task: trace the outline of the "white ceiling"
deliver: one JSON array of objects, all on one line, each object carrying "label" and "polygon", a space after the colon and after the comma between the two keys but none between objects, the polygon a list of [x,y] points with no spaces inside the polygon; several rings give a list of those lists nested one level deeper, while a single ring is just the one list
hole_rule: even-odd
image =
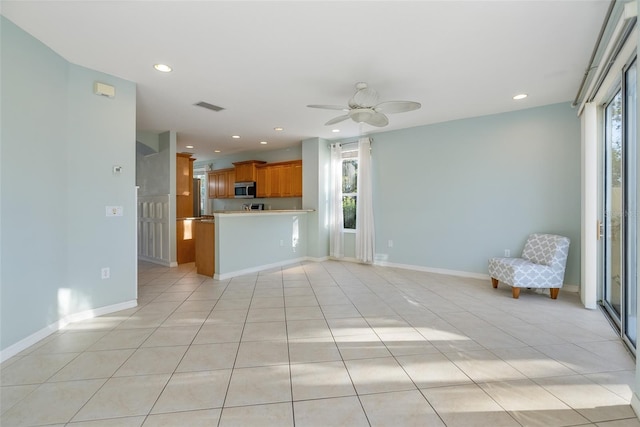
[{"label": "white ceiling", "polygon": [[[198,159],[210,159],[248,150],[270,150],[294,145],[311,136],[333,139],[539,106],[573,100],[609,5],[609,0],[489,1],[254,1],[2,1],[0,13],[71,62],[137,83],[137,129],[152,131],[176,130],[179,151],[193,151]],[[306,108],[307,104],[347,104],[357,81],[364,81],[379,92],[381,101],[408,100],[423,103],[420,110],[388,116],[391,124],[382,129],[347,121],[327,128],[324,123],[342,112]],[[192,105],[201,100],[226,108],[216,113]],[[174,72],[165,75],[152,69],[155,62],[172,65]],[[530,94],[524,101],[513,101],[512,96],[522,92]],[[196,146],[193,150],[183,148],[188,144]],[[269,145],[258,145],[264,139]]]}]

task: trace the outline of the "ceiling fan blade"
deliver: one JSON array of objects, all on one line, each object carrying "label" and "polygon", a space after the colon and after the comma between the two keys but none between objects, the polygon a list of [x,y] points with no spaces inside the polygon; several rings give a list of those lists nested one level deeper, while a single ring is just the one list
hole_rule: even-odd
[{"label": "ceiling fan blade", "polygon": [[376,112],[370,116],[365,122],[366,123],[373,126],[379,127],[383,127],[387,125],[388,125],[389,121],[387,117],[383,114],[378,112]]},{"label": "ceiling fan blade", "polygon": [[331,105],[307,105],[307,107],[314,108],[325,109],[343,111],[347,111],[350,109],[348,108],[343,106]]},{"label": "ceiling fan blade", "polygon": [[375,111],[377,112],[389,114],[412,111],[421,108],[421,104],[417,102],[407,101],[387,101],[379,104],[375,106]]},{"label": "ceiling fan blade", "polygon": [[339,116],[326,122],[325,125],[331,125],[336,123],[341,122],[350,118],[350,116],[348,115],[342,115],[344,116]]}]

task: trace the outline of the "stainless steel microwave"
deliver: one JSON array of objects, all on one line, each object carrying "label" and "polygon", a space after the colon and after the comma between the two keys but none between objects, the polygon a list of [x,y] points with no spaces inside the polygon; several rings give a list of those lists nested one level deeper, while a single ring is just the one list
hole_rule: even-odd
[{"label": "stainless steel microwave", "polygon": [[255,198],[256,194],[256,182],[236,182],[234,185],[235,194],[235,198]]}]

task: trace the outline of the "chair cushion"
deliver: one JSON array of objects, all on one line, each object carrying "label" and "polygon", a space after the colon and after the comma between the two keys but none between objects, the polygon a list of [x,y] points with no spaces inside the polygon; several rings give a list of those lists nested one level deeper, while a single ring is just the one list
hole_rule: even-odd
[{"label": "chair cushion", "polygon": [[490,276],[500,281],[513,287],[538,288],[558,288],[562,287],[563,283],[564,270],[560,272],[549,266],[537,264],[522,258],[490,258],[488,268]]}]

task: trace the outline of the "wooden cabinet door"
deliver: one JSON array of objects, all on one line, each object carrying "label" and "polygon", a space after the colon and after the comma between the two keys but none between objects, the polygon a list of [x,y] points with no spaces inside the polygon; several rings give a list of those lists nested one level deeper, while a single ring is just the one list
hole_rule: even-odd
[{"label": "wooden cabinet door", "polygon": [[237,181],[240,182],[254,181],[254,176],[253,174],[255,165],[251,164],[239,164],[235,166],[235,176]]},{"label": "wooden cabinet door", "polygon": [[225,173],[226,182],[225,183],[225,190],[226,198],[235,198],[235,184],[234,186],[236,179],[235,172],[234,170],[230,170]]},{"label": "wooden cabinet door", "polygon": [[292,197],[302,197],[302,161],[293,164],[292,166],[291,189]]},{"label": "wooden cabinet door", "polygon": [[267,190],[270,184],[268,181],[269,180],[268,173],[268,167],[261,167],[256,169],[256,183],[257,189],[256,187],[257,192],[256,197],[263,198],[268,196]]},{"label": "wooden cabinet door", "polygon": [[293,164],[285,164],[280,167],[279,176],[280,176],[279,187],[279,191],[280,197],[292,197],[292,186],[293,168]]},{"label": "wooden cabinet door", "polygon": [[217,197],[216,192],[216,173],[214,172],[208,172],[207,176],[208,188],[208,198],[212,199]]},{"label": "wooden cabinet door", "polygon": [[190,160],[190,155],[186,155],[181,153],[177,153],[176,158],[176,194],[188,196],[191,192],[192,182],[192,171],[191,169],[193,164]]},{"label": "wooden cabinet door", "polygon": [[270,184],[268,188],[268,193],[269,193],[268,197],[281,197],[281,189],[280,191],[282,179],[282,165],[277,165],[275,166],[271,166],[267,169],[269,169],[270,180]]}]

